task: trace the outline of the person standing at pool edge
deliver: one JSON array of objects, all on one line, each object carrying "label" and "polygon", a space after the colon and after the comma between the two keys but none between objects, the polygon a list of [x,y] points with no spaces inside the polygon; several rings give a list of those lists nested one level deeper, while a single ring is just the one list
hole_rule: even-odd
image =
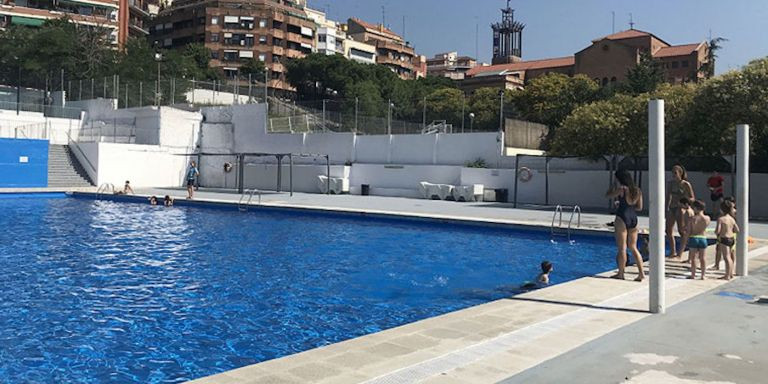
[{"label": "person standing at pool edge", "polygon": [[187,199],[193,199],[195,181],[199,174],[195,161],[191,161],[188,169],[186,175],[186,183],[188,195]]},{"label": "person standing at pool edge", "polygon": [[642,210],[643,206],[643,200],[642,191],[636,186],[630,173],[624,170],[615,172],[615,176],[617,183],[606,193],[606,197],[610,199],[617,199],[619,203],[614,222],[614,229],[617,248],[617,253],[616,257],[618,272],[613,278],[624,279],[625,269],[627,262],[627,248],[630,249],[638,267],[638,276],[635,281],[642,281],[645,276],[643,266],[643,258],[637,247],[638,241],[638,229],[637,210]]},{"label": "person standing at pool edge", "polygon": [[676,224],[680,234],[684,226],[682,211],[680,204],[680,199],[685,198],[691,201],[695,200],[695,196],[691,184],[687,180],[687,174],[684,168],[679,165],[675,165],[672,169],[673,180],[668,183],[666,204],[667,208],[666,221],[666,234],[668,238],[670,249],[670,258],[679,258],[684,250],[679,251],[678,253],[674,230]]},{"label": "person standing at pool edge", "polygon": [[724,178],[716,170],[712,172],[712,174],[707,181],[707,185],[711,193],[712,208],[711,212],[713,216],[718,217],[722,214],[720,208],[720,204],[722,204],[724,196]]}]

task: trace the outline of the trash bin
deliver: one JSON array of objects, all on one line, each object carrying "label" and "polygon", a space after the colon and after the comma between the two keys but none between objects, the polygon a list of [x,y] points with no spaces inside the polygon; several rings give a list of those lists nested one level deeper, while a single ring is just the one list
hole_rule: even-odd
[{"label": "trash bin", "polygon": [[508,194],[508,189],[504,188],[500,189],[496,189],[496,202],[503,202],[505,203],[509,201],[508,198],[509,192]]},{"label": "trash bin", "polygon": [[370,185],[366,184],[362,184],[361,187],[361,195],[366,196],[368,196],[370,193]]}]

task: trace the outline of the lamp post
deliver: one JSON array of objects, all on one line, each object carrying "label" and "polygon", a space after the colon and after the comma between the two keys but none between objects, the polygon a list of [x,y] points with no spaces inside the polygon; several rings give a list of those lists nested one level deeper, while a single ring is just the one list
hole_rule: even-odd
[{"label": "lamp post", "polygon": [[162,54],[158,49],[155,53],[154,57],[156,62],[157,62],[157,72],[156,93],[156,106],[159,107],[160,105],[160,72],[161,68]]},{"label": "lamp post", "polygon": [[392,109],[395,105],[391,102],[391,98],[389,101],[388,99],[388,104],[387,123],[387,134],[391,136],[391,131],[392,113]]},{"label": "lamp post", "polygon": [[469,113],[470,123],[470,132],[473,132],[473,125],[475,117],[475,114],[472,112]]},{"label": "lamp post", "polygon": [[504,90],[499,91],[500,99],[500,107],[499,128],[499,132],[502,132],[504,129],[504,99],[505,93],[504,95]]}]

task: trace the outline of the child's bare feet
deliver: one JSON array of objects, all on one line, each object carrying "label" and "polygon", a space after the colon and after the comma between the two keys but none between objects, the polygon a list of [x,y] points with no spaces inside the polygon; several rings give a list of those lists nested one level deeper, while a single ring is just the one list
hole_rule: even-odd
[{"label": "child's bare feet", "polygon": [[711,270],[715,270],[715,271],[719,270],[719,265],[715,264],[714,264],[708,268]]},{"label": "child's bare feet", "polygon": [[623,274],[621,274],[617,273],[617,274],[611,276],[612,280],[613,279],[625,280],[625,278]]},{"label": "child's bare feet", "polygon": [[633,280],[636,282],[642,282],[644,280],[644,276],[641,275],[639,276]]},{"label": "child's bare feet", "polygon": [[721,280],[731,280],[731,278],[727,276],[723,276],[717,279]]}]

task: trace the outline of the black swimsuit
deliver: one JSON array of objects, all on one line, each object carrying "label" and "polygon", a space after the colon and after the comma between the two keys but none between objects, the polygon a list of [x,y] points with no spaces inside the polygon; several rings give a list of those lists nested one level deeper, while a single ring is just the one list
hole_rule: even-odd
[{"label": "black swimsuit", "polygon": [[636,212],[635,207],[628,204],[625,196],[621,196],[618,198],[619,204],[616,215],[619,218],[623,221],[627,229],[633,229],[637,227],[638,221]]}]

